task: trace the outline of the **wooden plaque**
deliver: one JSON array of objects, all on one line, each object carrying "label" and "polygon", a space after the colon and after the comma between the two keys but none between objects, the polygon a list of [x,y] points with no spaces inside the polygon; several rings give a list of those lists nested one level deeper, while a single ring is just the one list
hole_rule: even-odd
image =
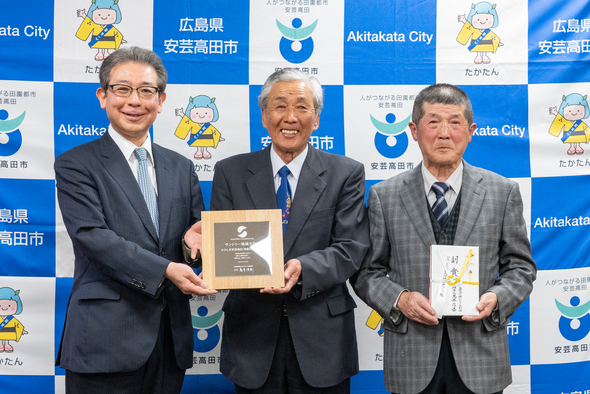
[{"label": "wooden plaque", "polygon": [[274,287],[284,287],[284,265],[281,209],[271,210],[213,211],[202,211],[202,246],[203,278],[209,289],[240,289]]}]

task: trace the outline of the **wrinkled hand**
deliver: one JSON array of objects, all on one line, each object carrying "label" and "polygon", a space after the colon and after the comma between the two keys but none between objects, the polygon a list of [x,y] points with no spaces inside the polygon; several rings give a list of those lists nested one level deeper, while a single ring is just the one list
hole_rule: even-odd
[{"label": "wrinkled hand", "polygon": [[262,293],[275,294],[279,294],[288,293],[291,289],[297,282],[301,273],[301,262],[296,259],[291,259],[285,264],[284,269],[285,287],[276,287],[264,288],[259,291]]},{"label": "wrinkled hand", "polygon": [[428,299],[418,292],[403,292],[398,299],[397,307],[406,317],[410,319],[426,325],[437,325],[439,322],[436,316],[436,312],[432,306],[430,306]]},{"label": "wrinkled hand", "polygon": [[217,293],[217,290],[211,290],[206,288],[206,284],[202,279],[202,273],[198,276],[188,265],[171,262],[166,269],[164,277],[170,280],[185,294],[204,295],[208,295]]},{"label": "wrinkled hand", "polygon": [[201,250],[202,246],[202,226],[201,221],[196,222],[185,234],[184,239],[185,244],[191,249],[191,257],[193,260],[196,258],[198,250]]},{"label": "wrinkled hand", "polygon": [[492,311],[495,307],[497,303],[497,295],[492,292],[486,292],[480,297],[479,301],[476,305],[476,308],[479,312],[479,316],[463,316],[462,320],[471,322],[483,319],[490,315]]}]

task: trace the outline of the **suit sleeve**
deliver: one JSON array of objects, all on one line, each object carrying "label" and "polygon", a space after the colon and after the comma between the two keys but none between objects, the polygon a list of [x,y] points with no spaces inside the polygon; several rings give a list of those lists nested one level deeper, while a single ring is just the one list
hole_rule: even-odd
[{"label": "suit sleeve", "polygon": [[[365,191],[364,166],[358,162],[342,186],[336,203],[329,246],[321,250],[316,250],[304,255],[294,257],[301,261],[302,271],[301,299],[305,299],[310,295],[329,289],[348,280],[353,274],[357,272],[369,247],[369,225],[364,198]],[[299,294],[291,292],[298,299]]]},{"label": "suit sleeve", "polygon": [[358,296],[371,307],[375,309],[382,317],[389,317],[394,303],[404,289],[402,286],[392,281],[388,276],[391,251],[391,247],[384,214],[379,194],[375,188],[371,187],[369,193],[369,198],[368,202],[369,208],[370,234],[371,245],[368,253],[358,273],[351,280],[354,289]]},{"label": "suit sleeve", "polygon": [[530,243],[527,237],[526,225],[523,215],[523,204],[518,185],[514,183],[509,193],[504,215],[500,240],[499,267],[499,275],[494,285],[486,291],[496,293],[498,299],[499,313],[497,321],[490,316],[484,320],[484,324],[488,330],[502,326],[507,323],[509,318],[531,293],[536,274],[536,265],[531,255]]},{"label": "suit sleeve", "polygon": [[[63,219],[73,244],[76,255],[76,260],[83,259],[88,262],[84,269],[95,269],[110,278],[128,286],[133,289],[155,297],[159,294],[159,288],[169,261],[141,247],[137,243],[128,241],[109,227],[104,209],[96,175],[88,168],[93,164],[80,160],[72,155],[63,154],[55,162],[57,194]],[[121,205],[121,210],[130,208]],[[137,286],[138,281],[146,286]],[[121,201],[122,205],[129,203]]]}]

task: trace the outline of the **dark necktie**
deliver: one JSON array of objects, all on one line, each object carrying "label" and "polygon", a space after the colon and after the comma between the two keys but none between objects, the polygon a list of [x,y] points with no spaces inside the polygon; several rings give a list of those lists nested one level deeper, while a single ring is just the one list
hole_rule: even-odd
[{"label": "dark necktie", "polygon": [[134,153],[138,161],[138,182],[149,211],[152,220],[159,238],[159,220],[157,198],[153,184],[148,174],[147,159],[147,150],[141,147],[135,149]]},{"label": "dark necktie", "polygon": [[432,211],[436,219],[439,223],[442,229],[448,218],[448,211],[449,211],[447,203],[443,195],[449,190],[449,185],[443,182],[436,182],[430,187],[436,196],[436,200],[432,207]]},{"label": "dark necktie", "polygon": [[291,172],[285,164],[278,172],[281,179],[280,185],[277,191],[277,197],[278,207],[282,210],[282,214],[283,234],[285,234],[286,229],[288,222],[291,204],[291,191],[289,183],[287,179],[288,174]]}]

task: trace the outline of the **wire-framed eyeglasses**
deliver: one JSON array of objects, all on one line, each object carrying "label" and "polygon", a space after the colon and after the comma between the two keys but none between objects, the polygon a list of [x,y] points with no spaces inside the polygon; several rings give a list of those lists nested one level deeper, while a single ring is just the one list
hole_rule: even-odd
[{"label": "wire-framed eyeglasses", "polygon": [[134,90],[137,90],[140,99],[149,99],[153,98],[156,94],[160,92],[159,88],[151,86],[141,86],[137,88],[132,87],[124,84],[113,84],[111,85],[107,85],[113,92],[117,97],[125,98],[130,97]]}]

